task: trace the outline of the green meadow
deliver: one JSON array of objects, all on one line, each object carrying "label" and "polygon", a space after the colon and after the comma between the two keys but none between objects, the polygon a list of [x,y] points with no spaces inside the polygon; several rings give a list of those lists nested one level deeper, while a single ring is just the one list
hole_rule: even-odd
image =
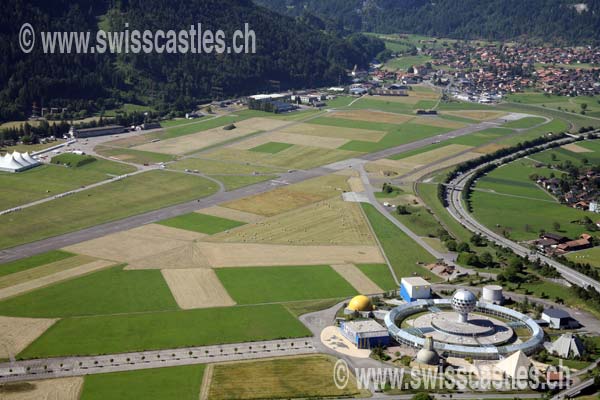
[{"label": "green meadow", "polygon": [[158,222],[159,224],[175,228],[183,229],[208,234],[209,235],[228,230],[245,224],[245,223],[228,219],[193,212]]},{"label": "green meadow", "polygon": [[60,320],[17,356],[22,359],[75,355],[91,355],[174,348],[289,338],[310,336],[310,331],[301,323],[282,305],[271,305],[227,307],[178,311],[168,311],[67,318]]},{"label": "green meadow", "polygon": [[318,299],[341,298],[357,294],[355,289],[351,285],[329,266],[317,266],[269,267],[259,267],[223,268],[214,270],[219,278],[233,299],[240,304],[253,304]]}]

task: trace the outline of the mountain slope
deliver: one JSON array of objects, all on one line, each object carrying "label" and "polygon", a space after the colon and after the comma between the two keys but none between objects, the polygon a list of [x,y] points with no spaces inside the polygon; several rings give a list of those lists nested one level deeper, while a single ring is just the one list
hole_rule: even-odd
[{"label": "mountain slope", "polygon": [[[347,40],[322,32],[308,25],[255,5],[249,0],[45,0],[7,0],[0,16],[0,121],[27,116],[33,101],[46,107],[67,107],[73,111],[110,109],[124,102],[148,104],[161,111],[188,108],[221,92],[224,96],[244,94],[269,89],[269,81],[280,81],[282,87],[303,87],[336,83],[345,76],[345,69],[365,64],[384,47],[382,42],[362,37]],[[30,54],[23,54],[18,45],[18,32],[23,22],[30,22],[37,31],[91,31],[94,36],[99,26],[110,31],[122,31],[128,22],[130,30],[182,30],[201,22],[203,30],[224,30],[228,39],[236,29],[243,29],[246,22],[256,35],[256,54],[145,54],[42,54],[40,45]]]},{"label": "mountain slope", "polygon": [[567,44],[577,44],[598,43],[600,39],[600,0],[581,1],[559,0],[412,0],[254,0],[259,4],[290,16],[299,16],[309,13],[354,31],[370,31],[384,33],[416,33],[434,36],[464,39],[513,39],[521,37]]}]

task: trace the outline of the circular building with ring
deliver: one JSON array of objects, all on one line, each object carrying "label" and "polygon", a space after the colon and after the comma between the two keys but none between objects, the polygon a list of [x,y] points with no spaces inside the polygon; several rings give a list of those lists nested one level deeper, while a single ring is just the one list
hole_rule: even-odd
[{"label": "circular building with ring", "polygon": [[533,319],[517,311],[495,304],[477,300],[474,294],[467,290],[459,289],[451,299],[425,299],[413,301],[396,307],[385,316],[385,324],[391,336],[400,344],[421,349],[429,338],[433,340],[435,350],[444,356],[467,357],[478,359],[499,359],[518,351],[530,355],[541,349],[544,341],[544,332]]}]

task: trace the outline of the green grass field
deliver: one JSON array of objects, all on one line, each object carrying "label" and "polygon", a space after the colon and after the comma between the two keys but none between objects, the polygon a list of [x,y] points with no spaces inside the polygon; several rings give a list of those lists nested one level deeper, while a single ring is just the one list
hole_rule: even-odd
[{"label": "green grass field", "polygon": [[23,271],[47,264],[66,259],[75,256],[75,254],[59,250],[56,250],[36,255],[0,265],[0,277]]},{"label": "green grass field", "polygon": [[398,69],[406,71],[409,67],[422,65],[433,60],[428,56],[405,56],[403,57],[393,58],[389,60],[389,61],[385,63],[384,68],[390,70],[396,70]]},{"label": "green grass field", "polygon": [[210,129],[231,124],[254,117],[264,116],[268,114],[260,111],[247,110],[243,110],[238,112],[215,118],[206,117],[196,121],[193,121],[188,124],[172,124],[164,129],[164,132],[157,136],[162,140],[183,136],[204,131]]},{"label": "green grass field", "polygon": [[417,264],[418,262],[428,264],[436,261],[434,258],[382,215],[370,204],[362,204],[363,209],[368,218],[379,241],[395,272],[397,277],[404,277],[416,275],[420,275],[433,281],[439,281],[439,278],[434,275],[429,271]]},{"label": "green grass field", "polygon": [[283,304],[292,314],[298,317],[304,314],[318,311],[326,309],[332,307],[337,304],[343,301],[345,298],[339,298],[337,299],[311,300],[291,302]]},{"label": "green grass field", "polygon": [[284,168],[271,167],[267,167],[259,165],[255,165],[239,162],[226,162],[222,161],[196,158],[187,158],[169,164],[167,168],[181,171],[186,169],[193,170],[197,170],[202,173],[210,175],[235,174],[251,174],[255,172],[260,173],[268,173],[283,172]]},{"label": "green grass field", "polygon": [[58,194],[120,175],[132,172],[136,169],[124,164],[99,159],[89,164],[76,168],[71,168],[55,165],[45,165],[18,173],[0,173],[0,186],[2,190],[2,196],[0,196],[0,210],[6,209]]},{"label": "green grass field", "polygon": [[600,267],[600,247],[595,247],[595,248],[574,252],[569,253],[565,256],[569,259],[575,262],[584,264],[587,263],[595,267]]},{"label": "green grass field", "polygon": [[538,117],[526,117],[521,119],[509,122],[504,124],[503,127],[515,129],[524,129],[531,128],[535,126],[544,122],[544,118]]},{"label": "green grass field", "polygon": [[563,163],[569,161],[576,165],[582,165],[583,160],[587,160],[590,166],[592,165],[600,163],[600,140],[595,140],[593,141],[585,141],[577,142],[576,145],[584,148],[590,150],[590,152],[585,152],[579,153],[573,152],[564,148],[556,148],[532,155],[530,158],[550,165]]},{"label": "green grass field", "polygon": [[267,143],[266,143],[250,149],[248,150],[253,151],[267,153],[274,154],[284,150],[293,146],[293,144],[276,142],[269,142]]},{"label": "green grass field", "polygon": [[390,290],[397,289],[398,284],[396,284],[390,271],[388,265],[384,264],[357,264],[356,266],[370,279],[375,283],[381,288],[385,290]]},{"label": "green grass field", "polygon": [[[127,178],[22,210],[20,212],[0,216],[0,248],[6,248],[112,221],[167,206],[204,197],[217,192],[217,184],[204,178],[184,174],[161,171],[150,171]],[[44,223],[40,223],[42,217]]]},{"label": "green grass field", "polygon": [[[369,130],[386,131],[391,131],[399,126],[396,124],[364,121],[330,117],[318,117],[307,122],[307,123],[328,126],[332,126],[346,128],[352,128]],[[361,99],[361,101],[367,101],[362,99]]]},{"label": "green grass field", "polygon": [[207,234],[211,235],[216,233],[225,231],[245,224],[245,223],[228,219],[193,212],[165,220],[160,221],[159,224],[175,228],[183,229]]},{"label": "green grass field", "polygon": [[529,178],[534,175],[548,177],[553,173],[560,175],[557,172],[547,168],[536,168],[530,160],[525,160],[521,159],[497,168],[490,173],[478,180],[477,189],[491,191],[502,194],[549,201],[555,202],[553,197],[536,184],[537,183]]},{"label": "green grass field", "polygon": [[450,131],[450,129],[422,125],[410,123],[399,125],[393,130],[389,132],[378,142],[371,142],[355,140],[347,143],[339,149],[362,152],[373,152],[408,143]]},{"label": "green grass field", "polygon": [[198,400],[205,366],[206,365],[194,365],[121,372],[102,374],[86,375],[80,400],[103,400],[107,399],[116,400],[142,399],[147,400]]},{"label": "green grass field", "polygon": [[329,266],[295,266],[291,267],[224,268],[215,270],[217,275],[233,299],[239,304],[253,304],[318,299],[341,298],[357,294],[356,290],[344,279]]},{"label": "green grass field", "polygon": [[60,320],[22,352],[18,357],[22,359],[74,355],[85,355],[106,354],[159,349],[267,340],[282,338],[304,337],[310,335],[310,331],[302,324],[282,305],[263,305],[259,306],[228,307],[182,311],[170,311],[102,316],[67,318]]},{"label": "green grass field", "polygon": [[150,152],[125,148],[118,148],[99,145],[94,150],[99,154],[105,157],[113,157],[128,162],[138,164],[153,164],[169,162],[174,160],[175,156],[166,154]]},{"label": "green grass field", "polygon": [[211,177],[216,179],[224,184],[226,190],[229,191],[257,183],[277,178],[277,175],[211,175]]},{"label": "green grass field", "polygon": [[40,289],[18,296],[0,302],[0,315],[28,317],[60,317],[142,312],[168,310],[177,310],[177,305],[170,291],[159,270],[143,270],[129,271],[123,270],[123,266],[118,266],[73,279]]},{"label": "green grass field", "polygon": [[437,231],[442,228],[441,226],[432,214],[428,212],[428,210],[423,207],[408,206],[406,210],[410,213],[406,215],[400,215],[395,212],[393,213],[394,217],[416,234],[423,237],[433,237],[437,236]]}]

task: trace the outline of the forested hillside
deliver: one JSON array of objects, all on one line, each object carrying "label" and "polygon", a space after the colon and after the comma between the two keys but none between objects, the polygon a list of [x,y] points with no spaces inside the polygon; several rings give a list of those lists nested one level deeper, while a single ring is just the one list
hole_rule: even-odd
[{"label": "forested hillside", "polygon": [[[363,65],[384,48],[382,42],[359,35],[344,39],[256,5],[249,0],[5,0],[0,15],[0,121],[28,117],[33,101],[48,107],[67,107],[71,111],[112,109],[123,103],[146,104],[160,111],[189,108],[201,101],[209,99],[217,92],[228,97],[268,89],[270,80],[280,81],[283,88],[296,88],[335,83],[345,78],[345,70],[357,64]],[[189,29],[190,25],[202,23],[204,29],[221,29],[230,35],[248,23],[256,34],[257,54],[188,54],[184,55],[164,54],[62,54],[44,55],[38,45],[31,54],[23,54],[18,45],[19,28],[27,21],[38,31],[95,31],[99,28],[121,31],[126,21],[131,29],[148,30]]]},{"label": "forested hillside", "polygon": [[600,42],[600,0],[581,1],[553,0],[363,0],[256,0],[256,2],[284,14],[298,17],[312,14],[324,20],[329,27],[344,28],[353,31],[367,31],[385,33],[415,33],[441,37],[464,39],[496,39],[500,40],[520,38],[560,44],[581,44],[596,43]]}]

